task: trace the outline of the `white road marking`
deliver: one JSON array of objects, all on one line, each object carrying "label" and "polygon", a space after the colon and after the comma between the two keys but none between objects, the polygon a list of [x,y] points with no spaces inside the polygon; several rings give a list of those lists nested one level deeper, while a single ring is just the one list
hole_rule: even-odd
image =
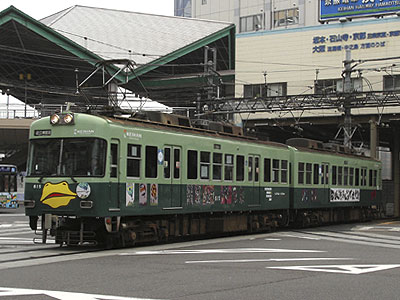
[{"label": "white road marking", "polygon": [[274,258],[272,259],[247,259],[225,260],[216,260],[194,261],[187,261],[184,263],[191,264],[212,263],[243,263],[264,262],[281,262],[302,261],[324,261],[345,260],[353,260],[353,258]]},{"label": "white road marking", "polygon": [[105,300],[157,300],[155,299],[146,298],[128,297],[123,297],[106,295],[90,294],[69,292],[55,291],[44,290],[26,289],[10,288],[6,288],[0,287],[0,297],[20,296],[37,295],[42,295],[54,298],[55,299],[71,300],[75,299],[86,300],[100,300],[98,299]]},{"label": "white road marking", "polygon": [[304,236],[296,235],[286,234],[281,235],[285,237],[290,237],[302,239],[313,240],[321,240],[321,238],[313,237]]},{"label": "white road marking", "polygon": [[400,267],[400,264],[384,264],[380,265],[330,265],[308,266],[296,266],[274,267],[266,267],[269,269],[295,270],[304,271],[326,272],[327,273],[338,273],[358,275],[368,273],[374,272],[391,269]]},{"label": "white road marking", "polygon": [[281,239],[277,238],[266,238],[265,241],[281,241]]},{"label": "white road marking", "polygon": [[197,249],[189,250],[166,250],[144,251],[138,251],[121,253],[118,255],[158,255],[195,254],[227,254],[256,253],[322,253],[327,251],[313,250],[308,250],[280,249],[258,248],[239,248],[235,249],[203,249],[195,250]]}]

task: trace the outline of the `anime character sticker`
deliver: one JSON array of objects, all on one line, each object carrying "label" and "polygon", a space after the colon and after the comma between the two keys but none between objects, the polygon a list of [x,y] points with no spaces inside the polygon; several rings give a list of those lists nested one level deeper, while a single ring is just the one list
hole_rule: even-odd
[{"label": "anime character sticker", "polygon": [[153,182],[150,187],[150,205],[153,206],[157,206],[158,204],[158,184],[154,184]]},{"label": "anime character sticker", "polygon": [[147,185],[142,183],[142,184],[139,185],[139,204],[144,206],[145,205],[147,204]]},{"label": "anime character sticker", "polygon": [[134,205],[134,183],[126,183],[126,207],[129,207]]}]

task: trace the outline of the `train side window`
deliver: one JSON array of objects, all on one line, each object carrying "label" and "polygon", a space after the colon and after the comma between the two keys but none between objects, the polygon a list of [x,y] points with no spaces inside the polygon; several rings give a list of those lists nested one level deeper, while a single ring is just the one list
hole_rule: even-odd
[{"label": "train side window", "polygon": [[377,178],[378,174],[377,170],[373,170],[373,186],[376,187],[377,187]]},{"label": "train side window", "polygon": [[342,185],[343,177],[343,167],[339,166],[338,169],[338,185]]},{"label": "train side window", "polygon": [[174,151],[174,171],[173,173],[174,179],[179,179],[180,177],[180,169],[181,165],[180,162],[181,150],[177,148],[175,148]]},{"label": "train side window", "polygon": [[155,146],[146,146],[145,152],[146,150],[145,165],[146,165],[145,170],[145,174],[146,178],[157,178],[157,161],[158,163],[157,156],[158,148]]},{"label": "train side window", "polygon": [[373,185],[373,170],[370,169],[369,172],[369,186],[372,187]]},{"label": "train side window", "polygon": [[248,181],[251,182],[253,181],[253,157],[248,157]]},{"label": "train side window", "polygon": [[280,170],[280,160],[274,159],[273,158],[272,165],[272,170],[273,178],[273,182],[278,183],[280,179],[279,180]]},{"label": "train side window", "polygon": [[319,184],[319,168],[320,168],[319,164],[314,164],[313,167],[313,184]]},{"label": "train side window", "polygon": [[127,172],[126,176],[129,177],[134,177],[139,178],[140,176],[140,172],[141,152],[141,147],[140,145],[128,144],[127,147]]},{"label": "train side window", "polygon": [[115,178],[117,177],[118,169],[118,144],[111,144],[111,172],[110,177]]},{"label": "train side window", "polygon": [[361,171],[361,186],[366,186],[367,181],[366,180],[367,174],[367,170],[366,168],[362,168]]},{"label": "train side window", "polygon": [[264,182],[271,182],[271,159],[269,158],[265,158],[264,161]]},{"label": "train side window", "polygon": [[168,147],[164,148],[164,161],[163,165],[164,169],[164,177],[165,179],[169,179],[171,176],[171,168],[170,164],[171,158],[171,148],[166,148]]},{"label": "train side window", "polygon": [[288,161],[286,160],[281,160],[281,182],[283,183],[287,183],[288,181],[287,175],[288,171]]},{"label": "train side window", "polygon": [[244,181],[244,165],[245,159],[244,161],[244,156],[240,155],[237,155],[236,158],[236,181]]},{"label": "train side window", "polygon": [[225,154],[225,161],[224,176],[224,180],[228,181],[232,181],[233,179],[233,166],[234,168],[233,161],[233,155],[229,154]]},{"label": "train side window", "polygon": [[311,184],[312,180],[311,181],[312,175],[312,164],[310,163],[306,163],[306,184]]},{"label": "train side window", "polygon": [[188,154],[187,159],[188,163],[187,170],[187,178],[190,179],[197,179],[198,157],[198,152],[193,150],[188,150]]},{"label": "train side window", "polygon": [[346,186],[348,185],[348,176],[349,172],[348,167],[344,167],[344,172],[343,181],[343,185]]},{"label": "train side window", "polygon": [[336,185],[337,183],[337,166],[332,166],[332,185]]},{"label": "train side window", "polygon": [[356,168],[355,171],[355,186],[359,186],[360,173],[359,170],[360,172],[359,168]]},{"label": "train side window", "polygon": [[354,168],[349,168],[349,185],[352,186],[353,186],[354,178]]},{"label": "train side window", "polygon": [[210,152],[201,151],[200,154],[200,178],[203,179],[209,179],[210,177]]},{"label": "train side window", "polygon": [[213,153],[213,180],[221,180],[222,178],[222,154],[220,153]]},{"label": "train side window", "polygon": [[259,182],[259,157],[256,157],[254,158],[255,160],[254,173],[255,171],[254,176],[255,182]]},{"label": "train side window", "polygon": [[300,162],[298,164],[298,184],[304,184],[304,174],[305,172],[304,167],[304,163]]}]

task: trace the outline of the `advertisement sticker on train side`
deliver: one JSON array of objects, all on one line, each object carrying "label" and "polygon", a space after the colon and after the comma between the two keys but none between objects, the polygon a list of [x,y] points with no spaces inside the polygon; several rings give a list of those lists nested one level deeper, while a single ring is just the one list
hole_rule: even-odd
[{"label": "advertisement sticker on train side", "polygon": [[360,189],[355,189],[335,188],[331,188],[330,191],[330,202],[360,202]]}]

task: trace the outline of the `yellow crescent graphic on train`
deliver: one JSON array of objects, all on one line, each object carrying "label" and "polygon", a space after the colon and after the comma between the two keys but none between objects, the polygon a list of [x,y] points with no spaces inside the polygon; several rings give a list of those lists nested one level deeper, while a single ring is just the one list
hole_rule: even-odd
[{"label": "yellow crescent graphic on train", "polygon": [[68,183],[65,181],[60,183],[54,184],[50,183],[46,183],[43,188],[42,193],[40,200],[43,203],[53,208],[57,208],[63,206],[67,206],[72,199],[76,198],[76,193],[72,192],[69,187]]}]

